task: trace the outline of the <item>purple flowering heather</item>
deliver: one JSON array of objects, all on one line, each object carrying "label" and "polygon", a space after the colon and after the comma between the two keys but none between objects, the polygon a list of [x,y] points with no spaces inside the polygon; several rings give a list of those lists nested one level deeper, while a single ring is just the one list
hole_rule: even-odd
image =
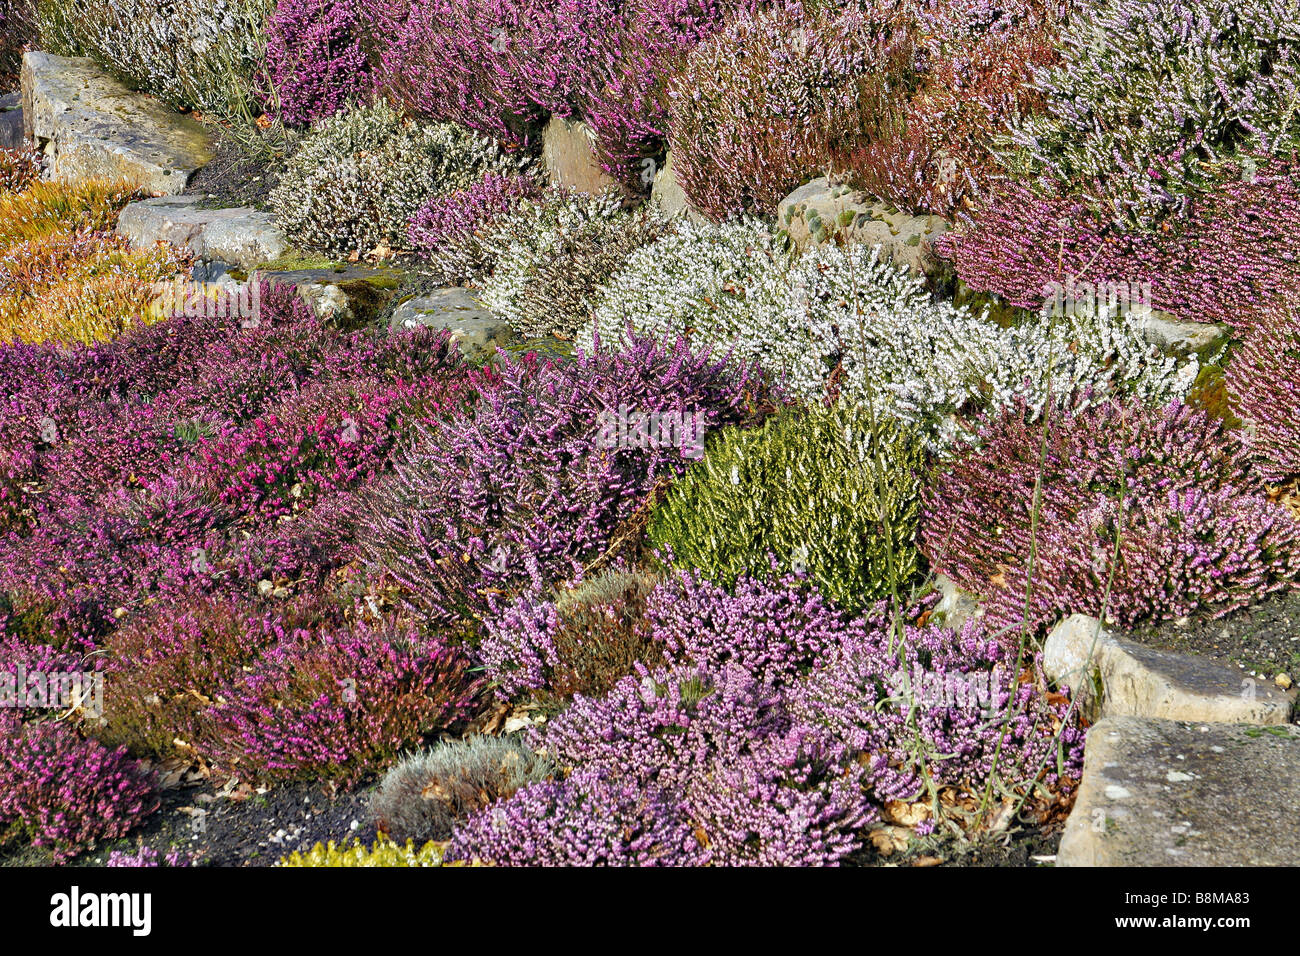
[{"label": "purple flowering heather", "polygon": [[615,530],[660,482],[680,475],[689,462],[679,447],[609,448],[600,440],[601,415],[624,406],[644,412],[699,410],[706,430],[752,420],[751,405],[764,389],[754,372],[691,350],[682,340],[670,347],[638,338],[625,351],[598,350],[566,364],[508,361],[501,370],[501,384],[486,390],[471,413],[430,424],[396,464],[396,474],[380,483],[358,506],[358,548],[364,559],[386,570],[404,589],[412,607],[441,623],[482,616],[490,595],[546,586],[581,576],[584,565],[608,547]]},{"label": "purple flowering heather", "polygon": [[71,727],[60,721],[21,722],[9,711],[0,711],[0,843],[20,834],[29,837],[33,845],[51,849],[57,862],[66,861],[99,841],[122,837],[159,807],[153,779],[125,755],[125,749],[111,750],[96,742],[81,739]]},{"label": "purple flowering heather", "polygon": [[482,242],[495,225],[516,209],[523,198],[540,199],[542,189],[532,176],[488,172],[482,179],[463,189],[435,197],[412,218],[408,231],[409,244],[429,263],[428,267],[438,280],[450,284],[458,284],[491,270],[496,260]]},{"label": "purple flowering heather", "polygon": [[279,118],[287,125],[307,125],[332,115],[351,103],[362,100],[370,93],[372,86],[367,58],[361,47],[357,4],[352,0],[280,0],[266,25],[266,74],[277,101]]}]

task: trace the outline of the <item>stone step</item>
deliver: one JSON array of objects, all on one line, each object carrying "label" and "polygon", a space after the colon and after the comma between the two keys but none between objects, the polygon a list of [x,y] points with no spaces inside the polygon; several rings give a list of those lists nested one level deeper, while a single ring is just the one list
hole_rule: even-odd
[{"label": "stone step", "polygon": [[1296,811],[1300,804],[1300,727],[1289,725],[1269,728],[1110,716],[1093,726],[1088,734],[1083,779],[1057,854],[1057,866],[1256,866],[1300,864],[1300,828],[1296,824]]},{"label": "stone step", "polygon": [[271,214],[244,207],[220,208],[203,208],[197,196],[168,196],[128,204],[121,213],[117,228],[118,233],[126,237],[134,248],[149,247],[160,241],[190,250],[199,261],[221,263],[244,271],[279,258],[291,248],[284,234],[275,224]]},{"label": "stone step", "polygon": [[1084,715],[1090,718],[1127,716],[1258,725],[1284,724],[1289,721],[1295,704],[1296,691],[1286,691],[1242,675],[1239,671],[1205,658],[1151,648],[1126,639],[1102,627],[1096,618],[1076,613],[1055,626],[1044,645],[1043,667],[1055,683],[1069,686]]},{"label": "stone step", "polygon": [[478,301],[469,290],[453,287],[438,290],[403,302],[395,309],[389,324],[394,328],[421,326],[450,330],[452,339],[470,361],[483,361],[494,357],[496,348],[506,346],[514,341],[515,335],[511,326]]},{"label": "stone step", "polygon": [[212,158],[212,139],[195,119],[176,113],[156,99],[134,92],[107,74],[90,58],[56,56],[41,52],[25,53],[21,74],[24,131],[49,157],[52,177],[67,182],[91,178],[124,179],[153,194],[174,195],[183,192],[192,174]]}]

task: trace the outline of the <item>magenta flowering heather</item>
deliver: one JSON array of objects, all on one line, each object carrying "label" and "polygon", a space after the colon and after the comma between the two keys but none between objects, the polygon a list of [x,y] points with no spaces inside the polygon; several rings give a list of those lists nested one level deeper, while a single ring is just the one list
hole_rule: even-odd
[{"label": "magenta flowering heather", "polygon": [[353,0],[280,0],[266,25],[266,71],[280,119],[289,126],[307,125],[334,114],[346,106],[365,98],[372,89],[368,61],[361,47],[357,5]]},{"label": "magenta flowering heather", "polygon": [[520,200],[541,198],[540,185],[532,176],[518,174],[501,174],[490,172],[468,187],[435,197],[412,218],[408,231],[409,244],[429,263],[429,267],[444,282],[456,284],[474,278],[493,267],[494,258],[482,241],[497,224],[518,207]]},{"label": "magenta flowering heather", "polygon": [[47,847],[60,863],[93,846],[98,841],[122,837],[158,808],[154,780],[120,750],[111,750],[94,741],[82,740],[69,725],[56,721],[21,722],[8,711],[0,712],[0,842],[22,833],[36,846]]}]

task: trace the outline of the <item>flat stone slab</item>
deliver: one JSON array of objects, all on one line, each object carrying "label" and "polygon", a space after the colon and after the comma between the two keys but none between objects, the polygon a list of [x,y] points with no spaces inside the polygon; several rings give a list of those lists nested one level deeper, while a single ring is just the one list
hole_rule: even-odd
[{"label": "flat stone slab", "polygon": [[1083,714],[1100,717],[1127,716],[1258,725],[1284,724],[1289,721],[1295,702],[1295,691],[1284,691],[1209,659],[1151,648],[1125,639],[1100,626],[1097,618],[1075,613],[1056,626],[1049,635],[1044,647],[1044,670],[1055,683],[1068,685]]},{"label": "flat stone slab", "polygon": [[285,235],[274,223],[272,215],[245,207],[219,208],[203,208],[197,196],[168,196],[128,204],[121,213],[117,228],[118,233],[126,237],[134,248],[149,247],[161,241],[190,250],[198,260],[221,263],[246,270],[281,257],[291,248]]},{"label": "flat stone slab", "polygon": [[173,195],[182,193],[194,172],[212,159],[212,138],[195,119],[176,113],[155,99],[132,91],[109,76],[90,58],[61,57],[41,52],[25,53],[21,74],[24,131],[49,155],[51,176],[59,181],[75,181],[90,178],[125,179],[154,194]]},{"label": "flat stone slab", "polygon": [[469,290],[453,286],[400,303],[391,317],[391,327],[396,328],[419,326],[450,330],[452,339],[468,359],[478,361],[494,357],[497,346],[506,346],[516,339],[511,325],[498,317],[475,298]]},{"label": "flat stone slab", "polygon": [[1295,821],[1300,802],[1300,728],[1293,725],[1268,728],[1251,728],[1235,725],[1112,717],[1095,724],[1088,733],[1082,783],[1057,854],[1056,866],[1294,866],[1300,863],[1300,830]]},{"label": "flat stone slab", "polygon": [[19,94],[15,93],[0,97],[0,148],[9,149],[16,149],[25,144],[21,98]]}]

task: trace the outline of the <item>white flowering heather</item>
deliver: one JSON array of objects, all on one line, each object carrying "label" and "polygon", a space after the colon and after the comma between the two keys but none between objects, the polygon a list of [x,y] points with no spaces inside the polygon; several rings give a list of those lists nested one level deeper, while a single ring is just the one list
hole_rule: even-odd
[{"label": "white flowering heather", "polygon": [[420,124],[408,119],[383,101],[323,121],[305,140],[292,157],[270,199],[278,223],[296,244],[333,254],[368,252],[384,242],[397,249],[405,243],[411,217],[434,196],[467,186],[487,171],[509,172],[520,168],[520,161],[504,155],[492,140],[450,123]]},{"label": "white flowering heather", "polygon": [[554,335],[569,339],[589,319],[593,296],[635,250],[669,233],[675,227],[654,204],[633,211],[625,210],[623,200],[614,190],[595,196],[552,189],[539,200],[527,200],[482,243],[485,252],[498,264],[494,273],[482,283],[481,300],[526,339]]},{"label": "white flowering heather", "polygon": [[43,0],[35,6],[44,49],[60,54],[91,56],[116,73],[177,106],[191,106],[222,115],[242,115],[258,105],[253,79],[261,67],[265,45],[264,24],[276,5],[274,0]]},{"label": "white flowering heather", "polygon": [[640,333],[672,338],[683,332],[691,334],[697,343],[727,348],[768,319],[786,295],[791,259],[784,243],[758,219],[736,219],[720,226],[683,222],[677,232],[637,250],[597,295],[592,318],[579,333],[579,342],[588,343],[597,333],[602,341],[615,342],[622,338],[630,321]]},{"label": "white flowering heather", "polygon": [[1159,403],[1187,394],[1199,369],[1195,358],[1178,361],[1151,348],[1115,314],[1071,315],[1007,328],[949,303],[931,301],[920,280],[884,261],[870,247],[813,246],[797,259],[788,258],[764,225],[753,221],[717,226],[689,227],[636,253],[602,290],[584,340],[594,331],[606,342],[619,343],[628,324],[638,333],[670,337],[685,334],[696,348],[707,345],[780,376],[790,394],[811,402],[834,394],[852,401],[874,401],[880,411],[927,428],[932,446],[940,449],[969,434],[966,421],[978,411],[1000,408],[1022,398],[1037,412],[1053,397],[1089,390],[1098,396],[1120,393]]}]

